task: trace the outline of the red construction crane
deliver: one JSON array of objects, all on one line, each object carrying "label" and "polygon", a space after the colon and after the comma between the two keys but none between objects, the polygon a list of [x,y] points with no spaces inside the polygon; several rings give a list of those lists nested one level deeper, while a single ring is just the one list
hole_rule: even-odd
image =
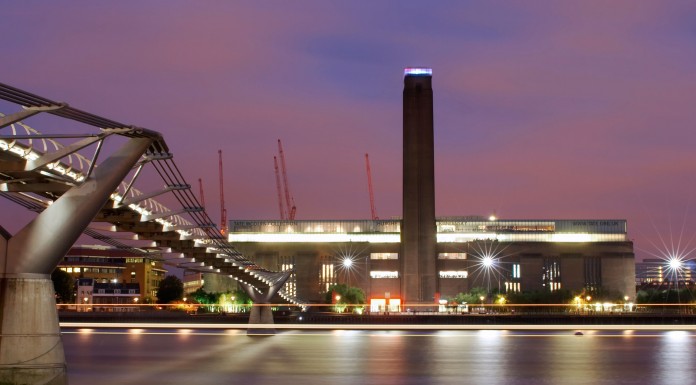
[{"label": "red construction crane", "polygon": [[221,214],[220,227],[222,236],[226,236],[228,232],[227,218],[227,214],[225,206],[224,193],[223,163],[222,158],[222,151],[218,149],[219,159],[219,172],[220,194]]},{"label": "red construction crane", "polygon": [[285,193],[286,206],[288,211],[287,219],[291,220],[295,220],[296,208],[292,195],[291,195],[287,178],[285,158],[281,141],[278,138],[278,144],[279,154],[281,162],[281,168]]},{"label": "red construction crane", "polygon": [[199,185],[201,204],[201,206],[204,210],[205,208],[205,202],[204,191],[203,187],[202,180],[201,178],[198,179]]},{"label": "red construction crane", "polygon": [[368,154],[366,153],[365,155],[366,167],[368,183],[368,187],[370,203],[371,213],[372,219],[375,220],[379,219],[377,213],[375,205],[373,189],[371,171]]},{"label": "red construction crane", "polygon": [[274,156],[274,164],[276,183],[278,199],[279,210],[280,214],[280,220],[286,220],[286,214],[282,196],[282,189],[280,180],[280,176],[277,158],[278,157]]}]

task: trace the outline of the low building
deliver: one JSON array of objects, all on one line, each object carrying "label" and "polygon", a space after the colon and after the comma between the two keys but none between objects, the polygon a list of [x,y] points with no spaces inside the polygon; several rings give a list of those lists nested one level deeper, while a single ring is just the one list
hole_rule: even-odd
[{"label": "low building", "polygon": [[140,285],[136,283],[108,283],[99,282],[91,278],[80,278],[76,281],[77,289],[76,303],[78,311],[136,311],[140,302]]},{"label": "low building", "polygon": [[163,266],[161,259],[157,254],[149,256],[111,247],[95,245],[73,247],[58,265],[59,268],[67,272],[76,280],[85,278],[93,279],[95,283],[105,284],[110,283],[135,284],[139,285],[139,303],[155,303],[157,290],[159,283],[166,275],[167,271]]},{"label": "low building", "polygon": [[646,259],[641,262],[636,262],[636,285],[643,288],[652,286],[655,287],[689,285],[694,285],[694,274],[696,274],[696,259],[691,259],[687,260],[676,258],[670,259]]},{"label": "low building", "polygon": [[198,290],[203,288],[205,282],[204,278],[204,274],[198,271],[185,270],[183,274],[183,280],[184,294],[188,295]]},{"label": "low building", "polygon": [[133,254],[121,250],[110,247],[95,245],[85,245],[71,248],[67,255],[59,263],[58,267],[75,278],[89,278],[93,279],[97,282],[105,283],[110,282],[114,283],[121,282],[125,265],[125,258]]}]

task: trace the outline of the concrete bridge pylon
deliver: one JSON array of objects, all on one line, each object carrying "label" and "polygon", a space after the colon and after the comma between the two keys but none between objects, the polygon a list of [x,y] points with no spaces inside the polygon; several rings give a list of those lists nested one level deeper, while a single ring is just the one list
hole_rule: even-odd
[{"label": "concrete bridge pylon", "polygon": [[25,384],[67,384],[66,364],[57,315],[53,284],[50,278],[51,273],[93,219],[154,140],[148,137],[132,137],[99,165],[83,183],[71,188],[23,228],[13,236],[0,227],[0,383]]}]

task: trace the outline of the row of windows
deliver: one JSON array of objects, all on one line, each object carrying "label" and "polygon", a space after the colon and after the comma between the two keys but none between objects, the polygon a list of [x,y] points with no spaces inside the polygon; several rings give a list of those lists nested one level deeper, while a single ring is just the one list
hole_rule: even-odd
[{"label": "row of windows", "polygon": [[[491,232],[447,232],[436,234],[437,243],[465,243],[475,241],[526,242],[573,243],[602,242],[623,242],[628,241],[627,233],[562,233],[548,232],[544,233],[506,232],[501,233]],[[344,233],[316,232],[290,232],[230,233],[228,238],[230,242],[275,243],[338,243],[357,242],[380,243],[401,243],[400,235],[396,233],[384,232],[350,232]]]},{"label": "row of windows", "polygon": [[552,291],[560,290],[561,271],[560,266],[560,259],[556,257],[543,258],[542,275],[542,286],[547,287]]},{"label": "row of windows", "polygon": [[123,257],[98,257],[76,256],[67,256],[63,258],[65,262],[81,262],[104,263],[109,263],[114,264],[123,262]]},{"label": "row of windows", "polygon": [[[542,285],[552,291],[561,290],[561,262],[559,257],[548,257],[543,259],[542,272]],[[586,288],[591,289],[601,287],[601,259],[598,257],[589,257],[585,259],[585,264],[584,271]],[[319,275],[320,291],[327,291],[330,286],[336,283],[335,263],[326,263],[331,261],[331,256],[322,257],[323,261]],[[521,267],[520,263],[512,263],[506,275],[511,281],[505,282],[506,290],[516,292],[520,291]],[[468,278],[468,270],[449,270],[447,271],[439,271],[439,278],[446,279],[464,279]],[[370,272],[370,277],[374,279],[395,279],[400,277],[398,271],[386,271],[374,270]],[[291,269],[294,264],[283,264],[282,270]],[[296,290],[296,284],[293,282],[291,286],[292,291]]]},{"label": "row of windows", "polygon": [[[128,292],[126,293],[128,294],[137,294],[136,290],[134,289],[123,290],[119,289],[113,289],[113,294],[120,294]],[[96,292],[98,294],[106,294],[106,289],[97,289]]]},{"label": "row of windows", "polygon": [[370,273],[370,277],[374,279],[389,279],[398,278],[398,271],[371,271]]},{"label": "row of windows", "polygon": [[108,268],[84,267],[65,267],[60,269],[69,273],[81,273],[79,272],[88,273],[97,273],[112,274],[116,274],[120,272],[120,269]]},{"label": "row of windows", "polygon": [[438,255],[438,259],[451,260],[463,260],[467,259],[467,254],[465,253],[439,253]]},{"label": "row of windows", "polygon": [[[296,273],[293,271],[287,281],[284,287],[285,292],[290,296],[295,297],[297,294],[297,282]],[[282,271],[293,270],[294,268],[294,257],[281,257],[280,270]]]},{"label": "row of windows", "polygon": [[[458,232],[462,233],[475,232],[523,232],[596,233],[626,233],[626,220],[486,220],[482,218],[437,218],[436,225],[438,232]],[[230,221],[229,228],[231,234],[240,233],[303,233],[390,232],[396,233],[400,232],[401,220],[295,220],[291,221],[277,220],[241,220],[239,221]]]},{"label": "row of windows", "polygon": [[375,260],[397,260],[398,258],[398,253],[370,253],[370,259]]},{"label": "row of windows", "polygon": [[327,256],[321,256],[322,262],[321,269],[319,273],[319,292],[327,292],[330,286],[336,283],[334,272],[334,264],[330,263],[333,257]]},{"label": "row of windows", "polygon": [[[375,260],[397,260],[399,253],[370,253],[370,259]],[[438,253],[438,259],[453,260],[464,260],[468,258],[466,253]]]},{"label": "row of windows", "polygon": [[465,271],[440,271],[439,273],[439,277],[447,279],[448,278],[467,278],[468,276],[468,271],[463,270]]}]

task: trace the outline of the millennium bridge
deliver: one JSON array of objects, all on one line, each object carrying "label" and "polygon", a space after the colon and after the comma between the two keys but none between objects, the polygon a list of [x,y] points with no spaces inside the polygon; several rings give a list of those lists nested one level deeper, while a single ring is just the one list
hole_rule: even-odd
[{"label": "millennium bridge", "polygon": [[[191,270],[224,275],[236,280],[254,301],[249,322],[256,324],[273,324],[271,309],[266,305],[277,295],[289,304],[303,305],[301,301],[287,294],[283,287],[291,271],[276,272],[261,268],[234,249],[215,225],[180,171],[162,133],[104,118],[40,96],[0,83],[0,122],[0,196],[38,214],[15,234],[10,234],[0,225],[0,328],[0,383],[67,383],[65,361],[56,309],[53,285],[50,275],[75,242],[84,234],[116,247],[152,257],[161,256],[169,264]],[[36,129],[34,123],[41,125],[42,129]],[[13,218],[1,217],[2,222]]]}]

